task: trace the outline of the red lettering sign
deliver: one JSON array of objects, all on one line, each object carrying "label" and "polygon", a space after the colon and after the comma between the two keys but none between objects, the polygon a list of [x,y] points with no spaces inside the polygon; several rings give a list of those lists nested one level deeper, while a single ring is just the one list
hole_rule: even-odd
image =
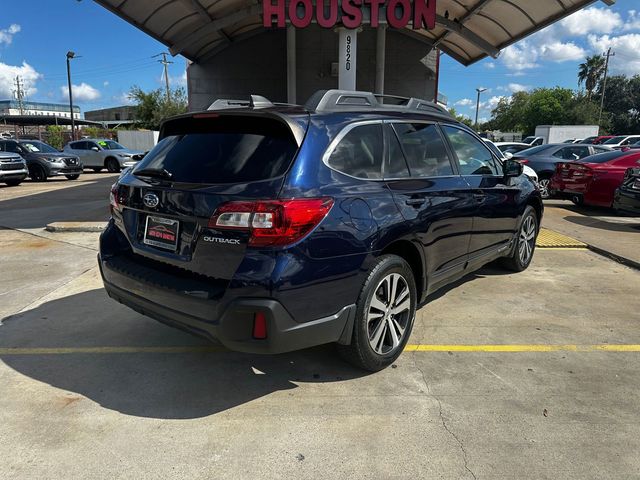
[{"label": "red lettering sign", "polygon": [[311,0],[290,0],[287,9],[286,0],[263,0],[263,27],[269,27],[276,26],[281,28],[286,26],[287,21],[297,28],[306,28],[314,21],[324,28],[332,28],[341,24],[346,28],[353,29],[360,27],[363,22],[363,7],[370,11],[370,26],[376,29],[380,23],[380,9],[386,5],[386,21],[392,28],[405,28],[412,19],[412,29],[434,29],[436,21],[436,0],[343,0],[341,9],[338,5],[338,0],[316,0],[315,9]]}]

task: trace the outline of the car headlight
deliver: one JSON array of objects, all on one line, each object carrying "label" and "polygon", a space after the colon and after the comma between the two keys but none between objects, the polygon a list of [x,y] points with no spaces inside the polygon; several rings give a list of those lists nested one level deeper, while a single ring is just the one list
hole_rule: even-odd
[{"label": "car headlight", "polygon": [[131,155],[127,154],[117,154],[117,156],[118,156],[125,159],[130,159],[131,157]]},{"label": "car headlight", "polygon": [[46,160],[53,163],[60,162],[61,160],[59,158],[55,157],[45,157]]}]

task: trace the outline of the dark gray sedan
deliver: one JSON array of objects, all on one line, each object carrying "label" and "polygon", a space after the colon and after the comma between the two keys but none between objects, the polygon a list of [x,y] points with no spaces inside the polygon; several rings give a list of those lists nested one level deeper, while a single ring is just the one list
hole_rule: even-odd
[{"label": "dark gray sedan", "polygon": [[513,158],[523,163],[533,169],[537,174],[539,179],[538,183],[543,198],[550,198],[553,193],[549,188],[551,178],[555,172],[556,164],[571,161],[577,161],[595,154],[611,151],[611,148],[605,146],[582,144],[545,144],[524,150],[515,154]]}]

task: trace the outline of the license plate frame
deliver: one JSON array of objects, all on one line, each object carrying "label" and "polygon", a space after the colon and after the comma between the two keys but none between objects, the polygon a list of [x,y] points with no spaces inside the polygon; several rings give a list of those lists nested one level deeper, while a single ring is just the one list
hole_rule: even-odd
[{"label": "license plate frame", "polygon": [[[175,252],[178,248],[179,228],[179,221],[174,219],[165,218],[152,215],[147,215],[145,225],[143,240],[144,244],[149,245],[166,250]],[[150,236],[150,232],[153,232]]]}]

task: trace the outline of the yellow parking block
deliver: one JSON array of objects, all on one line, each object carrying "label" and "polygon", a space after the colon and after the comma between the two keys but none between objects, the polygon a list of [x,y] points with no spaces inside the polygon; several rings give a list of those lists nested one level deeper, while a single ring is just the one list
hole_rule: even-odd
[{"label": "yellow parking block", "polygon": [[545,228],[541,228],[536,243],[536,247],[541,248],[554,248],[583,249],[588,248],[586,244],[566,235]]}]

